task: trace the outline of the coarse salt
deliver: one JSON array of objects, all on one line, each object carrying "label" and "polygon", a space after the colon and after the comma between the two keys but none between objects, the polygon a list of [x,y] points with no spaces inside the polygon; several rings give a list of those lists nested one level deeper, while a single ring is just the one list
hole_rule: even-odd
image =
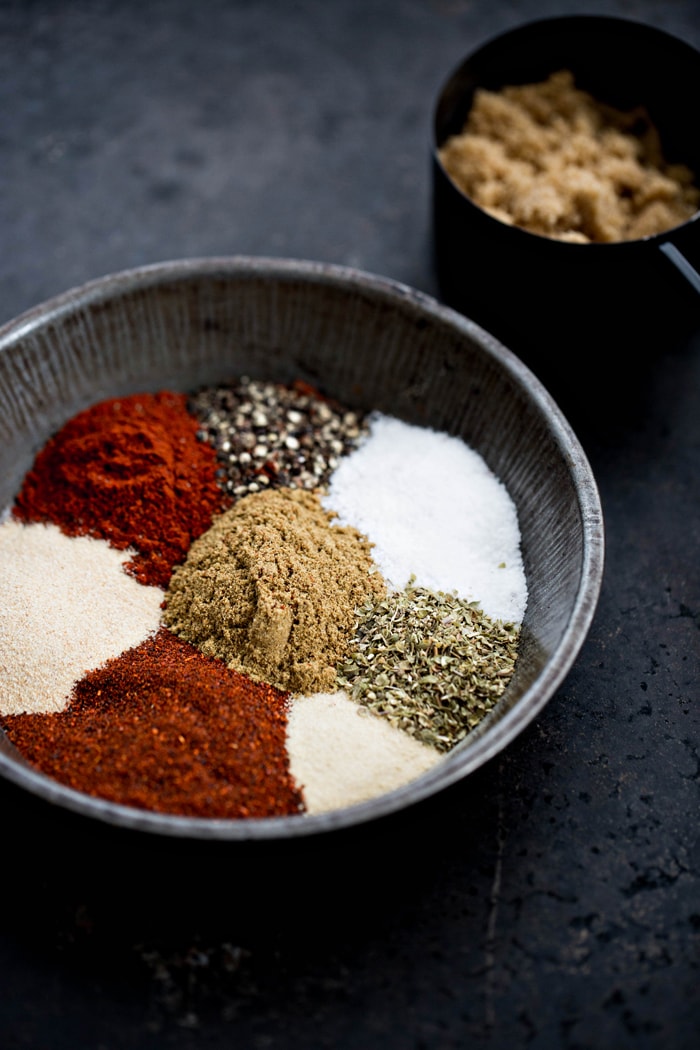
[{"label": "coarse salt", "polygon": [[323,501],[325,508],[338,514],[337,524],[355,526],[374,544],[373,557],[389,586],[396,591],[404,588],[413,574],[417,585],[436,591],[455,592],[462,598],[479,603],[483,611],[492,618],[521,624],[527,600],[527,587],[520,546],[520,533],[515,505],[504,484],[490,470],[481,456],[458,437],[410,424],[376,412],[370,418],[370,433],[362,445],[339,463]]}]

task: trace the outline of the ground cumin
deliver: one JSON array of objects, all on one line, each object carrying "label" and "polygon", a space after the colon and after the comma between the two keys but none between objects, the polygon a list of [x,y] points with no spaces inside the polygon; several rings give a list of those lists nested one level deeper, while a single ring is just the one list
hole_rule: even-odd
[{"label": "ground cumin", "polygon": [[175,570],[166,595],[164,621],[176,634],[199,647],[205,654],[223,659],[228,666],[284,690],[306,694],[334,689],[336,681],[336,667],[345,654],[354,627],[355,609],[372,596],[381,599],[386,587],[372,560],[369,541],[355,527],[332,525],[333,514],[325,512],[315,492],[281,489],[247,495],[215,521],[211,528],[193,544],[184,564]]},{"label": "ground cumin", "polygon": [[466,195],[496,218],[538,234],[574,242],[610,242],[631,240],[656,234],[687,221],[700,208],[700,190],[686,165],[665,163],[657,130],[641,108],[627,114],[601,104],[589,94],[577,88],[570,71],[560,71],[541,83],[505,87],[497,92],[478,89],[463,132],[449,138],[440,151],[440,159],[449,176]]}]

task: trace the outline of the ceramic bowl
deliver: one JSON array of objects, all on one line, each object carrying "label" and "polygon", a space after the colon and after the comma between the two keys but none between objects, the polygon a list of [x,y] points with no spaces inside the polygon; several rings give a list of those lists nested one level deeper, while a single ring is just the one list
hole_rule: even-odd
[{"label": "ceramic bowl", "polygon": [[671,230],[635,240],[610,243],[576,244],[541,236],[498,220],[472,202],[453,182],[440,162],[439,150],[448,138],[462,130],[478,88],[497,91],[505,86],[540,82],[559,70],[571,70],[577,85],[598,100],[627,112],[643,106],[659,132],[666,160],[686,163],[700,180],[700,139],[693,134],[688,107],[700,94],[700,50],[660,29],[628,19],[589,15],[573,15],[529,21],[493,38],[468,55],[447,75],[436,100],[433,127],[432,191],[434,255],[441,298],[497,335],[533,368],[568,410],[558,386],[581,397],[582,383],[593,406],[604,393],[611,362],[618,362],[618,370],[635,370],[650,355],[681,340],[700,325],[700,212]]},{"label": "ceramic bowl", "polygon": [[103,398],[166,388],[182,390],[244,374],[284,382],[300,378],[353,407],[376,409],[413,423],[460,435],[505,483],[517,507],[529,596],[516,673],[500,702],[479,728],[427,773],[402,788],[355,806],[320,814],[244,821],[196,819],[137,810],[80,794],[34,771],[0,733],[0,772],[11,781],[48,802],[101,822],[162,836],[215,840],[288,839],[360,824],[405,808],[468,776],[508,745],[542,710],[571,668],[594,616],[603,567],[603,526],[597,485],[576,436],[550,395],[519,359],[476,324],[421,293],[390,280],[345,268],[300,261],[237,257],[163,263],[98,279],[34,308],[0,329],[0,507],[9,507],[35,455],[52,433],[78,411]]}]

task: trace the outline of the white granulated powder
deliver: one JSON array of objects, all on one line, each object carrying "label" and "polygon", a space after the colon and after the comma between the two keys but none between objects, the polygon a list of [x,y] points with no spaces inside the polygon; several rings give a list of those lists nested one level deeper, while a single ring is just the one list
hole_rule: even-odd
[{"label": "white granulated powder", "polygon": [[342,692],[292,697],[288,719],[287,744],[291,773],[303,791],[308,814],[312,814],[356,804],[397,788],[422,774],[441,760],[442,755],[434,749],[426,746],[356,704]]},{"label": "white granulated powder", "polygon": [[455,592],[464,599],[477,602],[489,617],[521,624],[527,600],[527,588],[520,547],[520,534],[515,505],[502,482],[494,475],[480,455],[459,438],[376,413],[370,418],[370,434],[360,448],[341,460],[330,481],[328,495],[322,500],[325,508],[338,514],[337,524],[350,524],[365,534],[374,545],[372,556],[391,589],[402,590],[414,573],[417,585],[436,591]]},{"label": "white granulated powder", "polygon": [[25,525],[10,519],[0,525],[0,715],[58,712],[66,707],[74,684],[86,673],[141,642],[159,628],[163,590],[140,584],[122,570],[131,552],[114,550],[106,541],[85,537],[67,537],[54,525],[33,524]]}]

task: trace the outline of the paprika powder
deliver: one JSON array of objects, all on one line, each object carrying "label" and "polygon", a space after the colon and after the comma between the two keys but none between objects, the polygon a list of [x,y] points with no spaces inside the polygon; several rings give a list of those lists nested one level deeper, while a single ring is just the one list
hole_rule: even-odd
[{"label": "paprika powder", "polygon": [[1,722],[9,739],[35,768],[75,790],[121,804],[159,812],[195,817],[242,819],[297,814],[304,811],[303,798],[290,773],[286,742],[289,695],[232,670],[161,627],[157,634],[84,676],[74,687],[68,708],[60,713],[7,716]]},{"label": "paprika powder", "polygon": [[188,411],[185,395],[165,391],[104,400],[74,416],[39,452],[14,504],[13,515],[24,522],[52,522],[69,535],[87,535],[108,540],[115,549],[135,548],[125,569],[142,583],[166,588],[174,565],[183,560],[193,540],[208,528],[214,515],[227,503],[217,479],[216,451],[198,438],[198,423]]}]

